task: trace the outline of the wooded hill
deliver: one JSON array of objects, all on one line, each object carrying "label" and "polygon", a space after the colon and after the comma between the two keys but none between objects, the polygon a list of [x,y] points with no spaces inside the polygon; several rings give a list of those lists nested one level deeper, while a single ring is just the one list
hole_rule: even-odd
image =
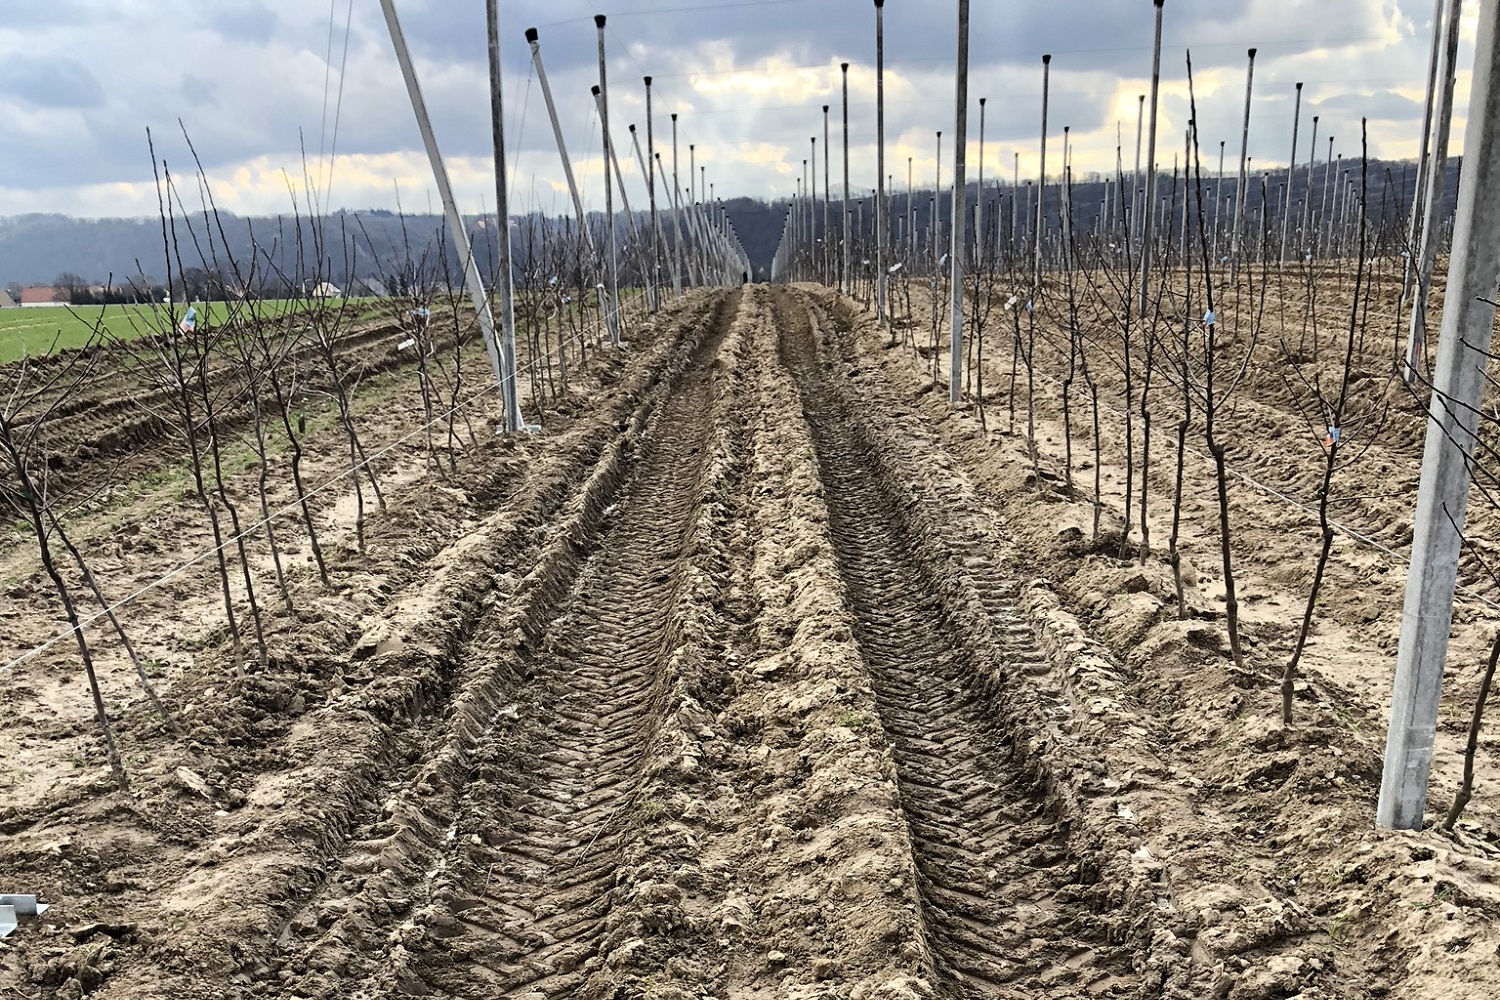
[{"label": "wooded hill", "polygon": [[[262,248],[258,279],[264,286],[323,277],[345,287],[370,278],[388,286],[390,279],[423,263],[433,269],[442,256],[452,277],[459,276],[440,216],[400,216],[385,210],[339,211],[314,223],[286,218],[246,218],[225,214],[212,227],[200,216],[193,219],[192,232],[180,222],[174,272],[219,271],[232,281],[231,255],[244,270],[255,246]],[[159,219],[78,219],[60,215],[25,215],[0,219],[0,286],[52,283],[64,273],[79,276],[89,284],[160,284],[168,270]],[[736,198],[723,202],[738,237],[762,278],[780,242],[788,208],[788,201]],[[1415,164],[1409,161],[1372,161],[1368,168],[1370,213],[1374,218],[1404,219],[1415,178]],[[1107,203],[1104,178],[1092,173],[1073,183],[1073,219],[1082,232],[1091,229]],[[997,212],[1009,233],[1012,190],[1008,176],[985,182],[986,212]],[[483,270],[493,259],[493,225],[476,219],[470,227]],[[913,194],[917,233],[926,235],[931,218],[932,190],[926,187]],[[891,193],[892,235],[905,232],[908,195],[900,187]],[[1273,220],[1280,218],[1285,169],[1271,173],[1266,193]],[[1456,204],[1458,161],[1451,161],[1445,188],[1445,214]],[[1057,226],[1062,209],[1056,180],[1048,188],[1048,226]],[[1293,201],[1299,205],[1307,192],[1306,164],[1294,172]],[[1321,161],[1312,176],[1316,203],[1323,201],[1327,171]],[[1252,171],[1249,204],[1253,213],[1259,203],[1261,174]],[[1359,185],[1360,163],[1344,161],[1341,178]],[[873,224],[870,191],[863,192],[863,219],[867,229]],[[1159,176],[1159,193],[1171,192],[1174,178],[1167,171]],[[1205,200],[1211,203],[1219,183],[1205,175]],[[950,195],[945,193],[941,214],[945,227],[951,223]],[[1031,195],[1024,182],[1019,190],[1023,217]],[[545,225],[559,232],[572,227],[568,220],[552,220]],[[836,200],[830,210],[836,234],[842,214]],[[526,265],[525,246],[517,246],[518,266]],[[977,186],[969,183],[969,206],[977,200]],[[1235,177],[1225,178],[1223,191],[1233,193]]]}]

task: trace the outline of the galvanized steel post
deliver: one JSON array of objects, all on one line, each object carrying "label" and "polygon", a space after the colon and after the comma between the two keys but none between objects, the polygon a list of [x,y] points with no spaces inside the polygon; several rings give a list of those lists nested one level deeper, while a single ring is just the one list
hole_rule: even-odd
[{"label": "galvanized steel post", "polygon": [[607,74],[605,39],[606,15],[595,15],[598,38],[599,81],[598,93],[603,141],[603,164],[606,216],[607,248],[606,262],[610,305],[606,314],[611,343],[618,347],[621,341],[618,304],[619,300],[616,229],[613,205],[613,186],[611,176],[611,164],[613,160],[608,117]]},{"label": "galvanized steel post", "polygon": [[1423,466],[1418,491],[1411,566],[1408,575],[1385,760],[1376,818],[1378,825],[1398,829],[1419,829],[1423,818],[1440,698],[1481,401],[1484,392],[1496,310],[1493,297],[1500,282],[1500,65],[1500,5],[1480,3],[1477,39],[1449,281],[1435,367]]}]

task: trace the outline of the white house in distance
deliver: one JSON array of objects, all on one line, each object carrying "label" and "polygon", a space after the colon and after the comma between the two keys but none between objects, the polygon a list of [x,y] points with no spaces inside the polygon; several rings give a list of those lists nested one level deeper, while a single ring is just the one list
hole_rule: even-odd
[{"label": "white house in distance", "polygon": [[324,299],[343,298],[343,291],[336,286],[326,281],[320,283],[312,289],[310,294],[312,298]]}]

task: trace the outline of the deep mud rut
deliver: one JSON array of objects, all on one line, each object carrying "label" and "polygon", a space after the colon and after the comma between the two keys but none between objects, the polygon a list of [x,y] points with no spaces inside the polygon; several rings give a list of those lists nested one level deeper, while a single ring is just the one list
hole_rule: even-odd
[{"label": "deep mud rut", "polygon": [[[1037,374],[1038,477],[1026,446],[1024,381],[1016,430],[1007,430],[1008,330],[984,342],[989,427],[966,406],[951,407],[930,374],[930,362],[890,343],[890,333],[833,296],[809,292],[819,309],[838,319],[845,372],[894,430],[949,458],[1003,518],[1029,573],[1022,601],[1052,648],[1096,669],[1077,686],[1114,780],[1126,780],[1143,850],[1159,864],[1160,930],[1190,952],[1170,965],[1167,986],[1234,998],[1490,996],[1495,993],[1500,860],[1493,808],[1494,736],[1481,736],[1477,795],[1455,833],[1389,834],[1371,829],[1403,578],[1391,559],[1339,540],[1303,667],[1290,726],[1281,724],[1277,683],[1301,612],[1310,564],[1304,515],[1239,478],[1229,487],[1249,673],[1230,670],[1216,583],[1216,507],[1193,440],[1182,526],[1188,611],[1178,618],[1172,574],[1161,549],[1170,527],[1170,465],[1174,426],[1155,421],[1151,557],[1120,553],[1125,437],[1116,374],[1107,376],[1102,421],[1103,534],[1091,540],[1093,471],[1087,398],[1075,390],[1072,412],[1075,486],[1065,484],[1066,452],[1055,357]],[[1440,817],[1450,798],[1474,691],[1474,635],[1492,636],[1495,616],[1461,603],[1454,621],[1454,641],[1442,720],[1428,814]],[[1268,377],[1250,380],[1236,412],[1261,428],[1246,461],[1253,477],[1299,494],[1306,466],[1282,388]],[[1401,500],[1384,498],[1416,470],[1400,428],[1366,479],[1342,489],[1373,494],[1376,535],[1399,545]],[[946,481],[951,475],[940,456],[932,473]]]},{"label": "deep mud rut", "polygon": [[537,638],[517,651],[517,702],[498,708],[473,763],[474,787],[466,791],[452,832],[461,849],[444,855],[429,917],[434,937],[447,943],[411,962],[406,983],[411,992],[465,996],[572,995],[584,985],[590,964],[611,936],[617,876],[634,819],[642,812],[642,777],[655,756],[663,752],[664,660],[684,627],[682,592],[689,571],[714,422],[714,360],[732,317],[733,302],[725,304],[690,356],[686,374],[656,418],[655,431],[642,442],[626,485],[611,502],[593,554],[573,581],[565,606]]},{"label": "deep mud rut", "polygon": [[[152,371],[151,348],[144,343],[120,345],[95,351],[97,374],[50,412],[48,452],[59,483],[98,481],[106,475],[122,480],[127,473],[150,467],[180,452],[167,388],[149,386],[162,375]],[[405,334],[402,325],[388,321],[366,322],[334,341],[344,376],[352,385],[410,362],[394,348]],[[209,375],[214,395],[222,408],[218,416],[221,431],[235,431],[250,420],[246,403],[229,404],[232,375],[227,365]],[[439,325],[434,341],[441,351],[451,349],[452,341]],[[44,361],[36,379],[45,380],[49,367],[64,364],[62,356]],[[191,369],[191,358],[183,362]],[[19,366],[5,366],[12,372]]]},{"label": "deep mud rut", "polygon": [[[267,531],[255,527],[244,542],[271,643],[308,641],[310,621],[345,622],[379,605],[464,527],[471,512],[484,513],[518,484],[536,485],[546,477],[527,477],[530,464],[598,447],[595,420],[617,400],[630,401],[628,359],[642,352],[591,351],[543,412],[534,393],[525,393],[528,419],[545,419],[546,441],[506,442],[491,439],[485,397],[422,435],[427,408],[421,390],[422,362],[397,349],[401,329],[386,323],[353,330],[337,342],[351,385],[352,415],[372,471],[362,484],[368,530],[380,534],[367,559],[359,550],[359,504],[348,476],[349,449],[332,400],[302,399],[301,472],[330,580],[327,588],[303,586],[318,570],[292,487],[291,452],[284,437],[268,434],[267,495],[283,570],[299,593],[291,610],[279,598]],[[229,624],[209,553],[214,543],[178,440],[132,355],[122,347],[96,352],[97,378],[80,393],[62,401],[58,422],[46,431],[62,465],[49,489],[65,481],[86,482],[99,493],[70,515],[69,529],[110,601],[132,595],[120,614],[153,682],[189,692],[204,649],[217,650]],[[79,673],[70,637],[17,666],[0,692],[0,713],[11,712],[23,735],[0,760],[0,825],[17,809],[45,812],[50,803],[91,793],[90,757],[97,742],[89,700],[73,697]],[[0,650],[5,661],[28,653],[57,636],[63,612],[28,535],[12,530],[0,532]],[[142,693],[133,666],[109,630],[95,636],[95,665],[110,714],[126,727],[125,744],[136,744]],[[250,433],[243,407],[225,411],[227,490],[246,529],[260,521],[255,482],[262,468],[239,432]],[[483,384],[488,365],[472,336],[461,353],[450,349],[439,359],[452,377],[461,363],[465,395]],[[244,579],[234,564],[230,582],[243,637],[253,639]],[[705,303],[698,297],[670,302],[655,326],[676,323]],[[433,340],[449,344],[463,332],[450,315]],[[383,518],[370,484],[377,479],[396,516]],[[85,587],[74,566],[61,568],[77,595]],[[523,374],[541,376],[535,364],[523,364]]]},{"label": "deep mud rut", "polygon": [[[877,476],[844,401],[824,378],[805,304],[756,289],[722,308],[690,353],[685,370],[615,484],[602,486],[606,517],[580,549],[545,568],[538,631],[508,644],[506,614],[489,610],[460,655],[493,689],[470,703],[476,743],[452,769],[419,768],[396,797],[449,799],[451,809],[395,804],[340,863],[346,872],[288,925],[279,977],[315,995],[395,993],[462,997],[659,996],[782,995],[800,981],[803,995],[984,996],[1132,996],[1132,955],[1098,885],[1104,861],[1071,830],[1078,818],[1048,786],[1051,770],[985,684],[1006,668],[1047,669],[1011,593],[991,590],[985,603],[1004,640],[975,653],[925,576],[952,570],[923,560],[887,484]],[[791,461],[806,488],[821,482],[825,525],[812,538],[784,523],[739,530],[793,534],[782,542],[833,548],[836,568],[804,591],[804,610],[851,626],[858,653],[847,664],[858,693],[834,720],[805,719],[804,744],[826,727],[858,734],[888,765],[867,776],[803,750],[787,785],[862,780],[886,786],[881,809],[849,812],[878,837],[813,853],[814,870],[752,877],[729,859],[770,861],[753,825],[699,822],[734,796],[719,785],[757,756],[753,745],[705,747],[706,742],[765,742],[775,695],[751,690],[777,651],[810,656],[810,643],[756,645],[757,620],[730,621],[734,582],[754,577],[752,546],[725,551],[721,536],[747,513],[745,464],[755,451],[763,467]],[[848,864],[889,873],[875,905],[797,928],[774,918],[790,897],[838,893]],[[807,422],[800,454],[780,454],[788,439],[753,442],[742,421],[757,408]],[[410,900],[412,915],[387,935],[376,934],[369,913],[391,896]],[[877,948],[855,946],[862,921],[899,909]],[[705,711],[738,693],[733,724],[721,730]],[[738,650],[717,668],[703,658],[727,653],[706,637],[724,632]],[[817,819],[803,812],[795,839],[818,839]],[[750,397],[752,371],[777,399]]]},{"label": "deep mud rut", "polygon": [[[277,675],[197,683],[189,740],[162,746],[131,799],[97,786],[92,798],[11,813],[0,828],[0,851],[21,881],[62,905],[0,946],[0,988],[23,996],[384,998],[407,996],[602,1000],[1225,997],[1234,1000],[1385,996],[1365,983],[1402,967],[1375,947],[1313,948],[1312,914],[1337,913],[1315,887],[1281,894],[1273,911],[1203,874],[1209,858],[1235,857],[1262,832],[1178,764],[1202,768],[1212,754],[1163,699],[1151,701],[1111,622],[1085,622],[1035,576],[1052,568],[1010,524],[1017,507],[996,487],[1028,462],[998,466],[949,430],[893,353],[880,355],[845,303],[803,290],[758,287],[701,295],[662,320],[588,416],[486,472],[493,485],[421,512],[416,534],[452,518],[444,534],[423,544],[396,532],[392,567],[370,575],[382,597],[332,622],[292,622],[278,644]],[[178,764],[211,777],[207,792],[183,786]]]},{"label": "deep mud rut", "polygon": [[[457,658],[480,680],[461,701],[473,746],[439,745],[449,764],[415,769],[324,891],[287,926],[274,976],[311,995],[564,996],[1124,996],[1136,993],[1130,912],[1107,912],[1128,897],[1098,884],[1112,859],[1066,792],[1052,784],[1069,770],[1002,704],[1005,671],[1046,672],[1010,587],[967,592],[991,628],[970,636],[942,593],[955,568],[907,517],[844,399],[825,376],[806,303],[756,288],[723,304],[690,350],[683,370],[618,471],[596,482],[561,548],[543,555],[520,638],[507,638],[514,619],[495,607],[472,630]],[[783,643],[759,623],[755,601],[738,601],[745,617],[730,620],[739,582],[760,590],[759,611],[776,602],[755,551],[780,544],[833,550],[834,561],[802,588],[802,611],[853,634],[839,673],[801,675],[792,732],[777,732],[777,654],[812,658],[817,641]],[[802,744],[793,773],[765,783],[781,796],[764,843],[755,822],[727,822],[747,805],[734,786],[766,779],[764,759],[784,740]],[[826,503],[815,527],[753,519],[748,489],[811,494]],[[811,750],[828,729],[847,732],[885,764],[868,772]],[[850,822],[868,835],[823,845],[794,870],[777,869],[778,838],[815,843]],[[804,788],[872,783],[878,805],[820,818],[831,797]],[[757,409],[775,421],[805,421],[803,431],[771,436],[744,427]],[[784,912],[792,898],[817,904],[826,895],[865,905],[814,907],[800,927]],[[816,688],[847,689],[838,715],[818,717]],[[394,896],[412,909],[383,931],[370,919]],[[856,891],[848,883],[858,871],[890,875]],[[782,475],[746,476],[749,461]],[[752,544],[725,547],[731,531]]]},{"label": "deep mud rut", "polygon": [[894,749],[902,806],[916,856],[923,921],[946,995],[1010,995],[1018,987],[1106,996],[1131,986],[1131,956],[1110,948],[1087,884],[1098,880],[1095,862],[1070,851],[1067,820],[1049,804],[1043,778],[1018,733],[1005,727],[981,684],[990,670],[1027,669],[1045,661],[1022,618],[1013,586],[991,593],[986,609],[1008,648],[988,651],[966,641],[916,552],[896,496],[880,480],[875,449],[821,371],[805,306],[787,297],[778,312],[783,359],[796,378],[812,431],[827,498],[832,538],[856,625],[855,633],[873,681],[881,723]]}]

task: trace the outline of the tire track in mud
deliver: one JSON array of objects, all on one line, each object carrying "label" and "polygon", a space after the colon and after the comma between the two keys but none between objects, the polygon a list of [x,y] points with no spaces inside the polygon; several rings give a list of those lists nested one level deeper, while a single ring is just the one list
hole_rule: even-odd
[{"label": "tire track in mud", "polygon": [[[303,907],[281,938],[290,955],[282,972],[320,979],[310,996],[347,996],[353,980],[370,984],[361,996],[392,979],[407,993],[498,996],[514,991],[555,990],[598,948],[621,854],[621,815],[642,777],[663,712],[662,676],[686,564],[699,546],[692,530],[699,509],[714,415],[716,354],[735,314],[732,296],[708,314],[679,375],[664,381],[630,450],[604,462],[582,494],[550,529],[553,540],[509,599],[491,598],[453,656],[465,676],[449,710],[446,735],[424,741],[422,759],[375,801],[391,797],[363,840],[351,846],[336,885]],[[386,916],[383,926],[371,926],[370,910]]]},{"label": "tire track in mud", "polygon": [[[896,497],[881,480],[870,444],[819,366],[815,337],[805,306],[783,293],[776,300],[782,359],[800,392],[824,486],[835,553],[855,622],[855,636],[872,677],[879,714],[895,755],[901,800],[916,857],[922,923],[945,994],[964,997],[1106,995],[1134,988],[1130,956],[1109,945],[1088,886],[1099,878],[1096,861],[1072,849],[1072,820],[1051,796],[1047,777],[1018,733],[999,723],[983,684],[982,654],[965,643],[918,549]],[[981,595],[1006,662],[1023,670],[1044,663],[1013,595],[986,592]]]},{"label": "tire track in mud", "polygon": [[[1283,883],[1270,872],[1312,886],[1314,878],[1269,844],[1318,842],[1312,853],[1339,856],[1351,838],[1337,811],[1361,795],[1350,772],[1367,766],[1358,740],[1337,740],[1347,721],[1337,724],[1324,705],[1298,707],[1299,725],[1276,744],[1219,736],[1216,698],[1229,694],[1249,734],[1258,718],[1277,718],[1280,701],[1250,694],[1213,665],[1216,652],[1195,647],[1188,623],[1151,611],[1171,604],[1170,570],[1158,560],[1144,570],[1068,543],[1058,527],[1087,522],[1086,499],[1069,504],[1023,477],[1031,465],[1023,449],[982,433],[974,417],[957,413],[918,367],[884,346],[885,336],[868,316],[855,317],[846,303],[826,294],[813,298],[815,315],[828,311],[840,318],[831,354],[847,365],[861,400],[881,415],[877,440],[914,438],[950,456],[976,492],[964,493],[947,510],[965,510],[977,498],[1028,562],[1023,602],[1053,657],[1055,680],[1072,693],[1076,731],[1101,766],[1097,773],[1127,794],[1090,796],[1089,807],[1110,806],[1114,798],[1140,816],[1129,848],[1145,848],[1131,857],[1152,879],[1133,909],[1157,929],[1138,937],[1136,969],[1165,996],[1257,996],[1296,992],[1291,976],[1268,988],[1268,967],[1294,968],[1307,956],[1316,956],[1296,983],[1342,996],[1353,953],[1326,947],[1326,919],[1308,915],[1340,912],[1294,883]],[[1212,925],[1193,926],[1199,899],[1241,897]],[[1317,767],[1331,741],[1347,756],[1336,787]],[[1272,928],[1257,927],[1255,914],[1280,907],[1300,917]],[[1273,755],[1282,763],[1269,783],[1254,778]],[[946,512],[937,504],[915,511],[929,526]],[[1316,699],[1353,706],[1360,700],[1326,691]],[[1252,832],[1242,817],[1259,817]],[[1310,793],[1311,814],[1299,804]]]},{"label": "tire track in mud", "polygon": [[[631,456],[682,378],[689,358],[724,312],[725,295],[718,293],[683,303],[630,366],[617,394],[603,399],[588,423],[559,441],[560,455],[548,456],[514,488],[478,495],[456,513],[462,538],[399,555],[415,583],[368,616],[352,653],[341,639],[302,669],[341,668],[345,695],[315,710],[269,749],[254,771],[248,806],[221,819],[213,857],[160,876],[141,925],[163,927],[191,911],[192,932],[174,934],[160,953],[121,971],[132,986],[165,978],[173,996],[189,967],[242,984],[297,981],[300,996],[340,996],[406,913],[430,860],[449,848],[445,838],[466,780],[471,751],[490,727],[515,681],[515,648],[539,639],[565,599],[632,465]],[[450,536],[439,526],[433,542]]]},{"label": "tire track in mud", "polygon": [[[150,357],[152,349],[169,343],[165,334],[87,349],[99,357],[101,370],[83,385],[83,394],[64,389],[65,396],[57,399],[50,415],[57,420],[77,416],[118,416],[146,406],[153,400],[165,403],[166,390],[149,389],[142,393],[142,371],[153,367]],[[381,356],[380,341],[393,342],[406,334],[401,324],[384,320],[372,322],[339,336],[334,343],[340,354],[359,360],[365,355]],[[40,378],[47,378],[55,367],[60,369],[77,362],[77,351],[64,351],[26,362]],[[218,360],[209,375],[216,387],[235,370],[236,364],[227,354]],[[299,361],[314,360],[315,348],[305,345],[294,354]],[[9,376],[20,371],[18,362],[0,366],[0,375]],[[384,353],[395,359],[400,357],[387,343]],[[450,336],[445,346],[452,346]],[[452,318],[439,315],[438,320]]]},{"label": "tire track in mud", "polygon": [[438,937],[452,941],[416,962],[416,976],[443,992],[462,996],[577,995],[608,946],[620,946],[614,918],[623,889],[616,884],[644,776],[657,767],[657,739],[668,711],[664,661],[682,624],[679,606],[688,565],[702,541],[695,536],[715,422],[716,358],[738,306],[737,295],[695,352],[684,381],[665,403],[652,436],[645,441],[596,553],[583,570],[564,613],[550,624],[540,650],[522,650],[529,686],[519,703],[501,710],[501,723],[480,750],[474,777],[483,795],[470,797],[464,812],[484,831],[464,854],[432,921]]},{"label": "tire track in mud", "polygon": [[[153,468],[178,458],[181,434],[168,390],[151,383],[158,373],[150,361],[141,361],[129,352],[147,347],[141,342],[104,349],[126,362],[99,375],[95,381],[85,381],[71,397],[58,399],[45,429],[45,446],[57,481],[67,484],[84,481],[103,463],[115,462],[108,472],[117,479],[124,472]],[[344,334],[335,341],[343,377],[355,388],[369,379],[403,369],[415,370],[419,359],[399,352],[394,345],[404,335],[403,326],[387,322]],[[210,390],[218,401],[217,418],[221,433],[233,435],[245,429],[252,419],[238,364],[228,357],[215,361],[208,374]],[[433,334],[434,348],[440,353],[453,350],[455,338],[451,331],[445,330]],[[297,363],[319,365],[311,346],[296,351]],[[311,388],[321,391],[328,375],[321,373]]]}]

